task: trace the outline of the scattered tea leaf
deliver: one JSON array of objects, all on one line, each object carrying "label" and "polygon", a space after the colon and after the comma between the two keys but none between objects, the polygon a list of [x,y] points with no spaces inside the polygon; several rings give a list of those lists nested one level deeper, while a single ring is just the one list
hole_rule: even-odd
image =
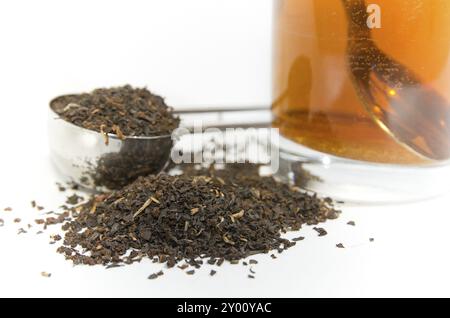
[{"label": "scattered tea leaf", "polygon": [[156,273],[154,273],[150,275],[149,274],[148,279],[152,280],[157,278],[160,276]]},{"label": "scattered tea leaf", "polygon": [[187,264],[182,264],[184,265],[179,265],[178,268],[181,268],[179,269],[184,270],[190,266]]},{"label": "scattered tea leaf", "polygon": [[151,197],[150,198],[146,200],[142,206],[134,213],[133,218],[135,218],[150,205],[152,201],[153,201]]},{"label": "scattered tea leaf", "polygon": [[76,194],[74,194],[72,195],[67,197],[67,199],[65,203],[71,205],[75,205],[83,201],[84,199],[84,198]]},{"label": "scattered tea leaf", "polygon": [[42,273],[41,271],[41,276],[48,278],[49,278],[53,275],[52,274],[44,271]]},{"label": "scattered tea leaf", "polygon": [[192,208],[191,211],[191,215],[194,215],[200,211],[200,209],[198,208]]},{"label": "scattered tea leaf", "polygon": [[317,227],[312,228],[317,232],[319,237],[326,236],[328,234],[326,230],[323,228]]},{"label": "scattered tea leaf", "polygon": [[243,217],[245,212],[243,211],[245,210],[240,210],[239,212],[231,215],[233,220],[239,219]]},{"label": "scattered tea leaf", "polygon": [[217,262],[217,266],[221,267],[220,266],[224,263],[224,258],[220,258]]},{"label": "scattered tea leaf", "polygon": [[50,238],[54,241],[59,241],[63,238],[58,234],[54,234],[56,235],[51,235]]},{"label": "scattered tea leaf", "polygon": [[104,139],[104,143],[107,147],[109,144],[109,136],[107,132],[106,131],[106,126],[105,124],[101,124],[100,127],[100,132]]},{"label": "scattered tea leaf", "polygon": [[57,182],[56,183],[56,184],[58,188],[58,189],[60,192],[64,192],[66,191],[66,187],[65,187],[61,184]]},{"label": "scattered tea leaf", "polygon": [[19,228],[18,231],[17,235],[18,233],[18,235],[22,234],[26,234],[27,232],[25,229],[21,228]]},{"label": "scattered tea leaf", "polygon": [[125,140],[125,136],[118,125],[113,125],[112,128],[112,130],[117,136],[120,140]]}]

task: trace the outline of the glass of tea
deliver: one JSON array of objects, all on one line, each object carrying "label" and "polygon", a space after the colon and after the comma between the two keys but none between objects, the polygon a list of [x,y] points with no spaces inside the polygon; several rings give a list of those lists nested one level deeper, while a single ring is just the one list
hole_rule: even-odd
[{"label": "glass of tea", "polygon": [[281,156],[279,176],[297,181],[307,189],[346,200],[372,202],[409,201],[433,196],[450,191],[450,0],[275,0],[273,90],[273,126],[279,128],[281,139],[280,148]]}]

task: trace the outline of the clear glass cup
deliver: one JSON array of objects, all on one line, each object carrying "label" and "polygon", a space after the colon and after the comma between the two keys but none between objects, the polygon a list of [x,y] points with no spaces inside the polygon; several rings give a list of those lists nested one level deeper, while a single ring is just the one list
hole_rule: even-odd
[{"label": "clear glass cup", "polygon": [[279,176],[299,182],[304,187],[322,194],[349,201],[377,202],[408,201],[431,197],[450,191],[450,0],[379,0],[375,1],[355,0],[275,0],[272,125],[280,129],[281,137],[280,150],[281,156]]}]

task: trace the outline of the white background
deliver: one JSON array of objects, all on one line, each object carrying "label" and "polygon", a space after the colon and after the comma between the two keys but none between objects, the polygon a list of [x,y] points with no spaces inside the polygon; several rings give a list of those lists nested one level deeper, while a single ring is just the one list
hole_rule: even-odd
[{"label": "white background", "polygon": [[[450,296],[449,257],[449,197],[406,205],[384,206],[345,206],[341,219],[327,224],[328,236],[320,238],[309,227],[302,230],[306,240],[273,261],[267,255],[258,257],[257,279],[249,280],[244,266],[224,266],[213,279],[208,276],[208,267],[191,278],[178,270],[167,271],[163,278],[149,282],[146,277],[160,268],[147,262],[124,268],[105,270],[100,267],[74,267],[53,251],[55,247],[48,244],[48,233],[35,237],[33,228],[29,234],[17,235],[17,228],[39,217],[37,212],[31,209],[29,202],[33,198],[48,209],[57,207],[64,199],[53,183],[58,180],[49,162],[46,137],[47,102],[56,95],[127,83],[147,87],[167,98],[167,102],[175,107],[264,105],[270,103],[270,74],[271,0],[217,0],[37,1],[16,0],[0,3],[0,133],[2,144],[0,162],[0,216],[7,224],[0,229],[0,296],[82,296],[195,297],[222,296],[226,297],[295,296]],[[52,272],[52,278],[40,277],[40,271]],[[11,222],[17,216],[24,220],[20,226]],[[347,249],[336,249],[335,244],[343,242]],[[358,224],[354,228],[345,224],[354,219]],[[14,212],[3,212],[5,206],[13,206]],[[369,244],[369,237],[375,237],[375,242]]]}]

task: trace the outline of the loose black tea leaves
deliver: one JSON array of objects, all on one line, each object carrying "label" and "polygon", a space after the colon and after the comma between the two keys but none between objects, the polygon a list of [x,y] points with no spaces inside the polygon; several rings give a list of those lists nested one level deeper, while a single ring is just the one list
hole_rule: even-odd
[{"label": "loose black tea leaves", "polygon": [[21,228],[19,228],[17,233],[18,235],[22,234],[26,234],[27,232],[25,229]]},{"label": "loose black tea leaves", "polygon": [[315,227],[313,228],[318,234],[318,236],[326,236],[328,234],[326,230],[323,228]]},{"label": "loose black tea leaves", "polygon": [[156,273],[154,273],[150,275],[149,274],[148,279],[153,280],[159,277]]},{"label": "loose black tea leaves", "polygon": [[76,194],[74,194],[72,195],[67,197],[66,202],[64,203],[71,205],[75,205],[83,201],[84,199],[84,198]]},{"label": "loose black tea leaves", "polygon": [[158,271],[160,272],[154,273],[148,276],[148,279],[153,280],[159,277],[164,275],[164,272],[162,271]]},{"label": "loose black tea leaves", "polygon": [[355,226],[356,226],[356,223],[354,221],[350,221],[346,223],[348,224],[346,225]]},{"label": "loose black tea leaves", "polygon": [[[106,88],[97,89],[90,93],[62,96],[53,100],[50,106],[59,118],[78,126],[100,133],[105,145],[112,144],[111,138],[120,140],[120,148],[115,150],[115,146],[111,148],[111,152],[106,151],[96,158],[87,159],[82,165],[83,169],[82,175],[77,182],[86,186],[105,187],[109,189],[118,189],[133,182],[138,176],[142,176],[159,173],[167,165],[170,155],[170,151],[173,145],[171,134],[179,125],[180,120],[165,103],[163,98],[153,94],[145,88],[135,88],[128,85],[120,87]],[[131,137],[162,137],[160,138],[143,138],[137,139]]]},{"label": "loose black tea leaves", "polygon": [[57,241],[59,241],[63,238],[58,234],[54,234],[56,235],[52,235],[51,234],[50,239],[56,242]]},{"label": "loose black tea leaves", "polygon": [[216,263],[216,259],[212,258],[208,259],[207,263],[210,265],[215,265]]},{"label": "loose black tea leaves", "polygon": [[113,264],[106,266],[106,269],[109,269],[121,267],[124,265],[116,264]]},{"label": "loose black tea leaves", "polygon": [[57,191],[64,192],[66,191],[66,187],[61,184],[62,183],[56,182],[56,185],[58,189],[59,190]]},{"label": "loose black tea leaves", "polygon": [[7,212],[11,212],[13,209],[11,207],[7,207],[3,209],[5,210],[3,211]]},{"label": "loose black tea leaves", "polygon": [[99,132],[103,134],[105,139],[105,143],[108,143],[108,134],[115,134],[119,139],[123,139],[127,136],[144,136],[169,135],[179,126],[179,119],[174,116],[171,109],[165,103],[163,98],[153,94],[145,88],[134,88],[127,85],[122,87],[106,88],[97,89],[90,93],[86,93],[77,95],[68,95],[57,98],[53,101],[51,107],[61,118],[78,126]]},{"label": "loose black tea leaves", "polygon": [[131,183],[139,176],[144,176],[159,173],[166,165],[169,161],[170,157],[170,152],[173,145],[173,140],[169,136],[162,138],[151,138],[141,139],[137,143],[135,139],[128,138],[123,141],[118,152],[109,152],[102,155],[96,160],[96,163],[86,163],[85,181],[80,179],[80,183],[84,184],[88,184],[92,183],[96,186],[103,186],[112,189],[119,189]]},{"label": "loose black tea leaves", "polygon": [[343,244],[342,243],[338,243],[337,245],[336,243],[336,247],[342,249],[344,249],[345,248]]},{"label": "loose black tea leaves", "polygon": [[35,200],[34,200],[30,202],[32,203],[31,204],[32,208],[39,210],[37,211],[41,211],[45,208],[44,207],[37,204]]},{"label": "loose black tea leaves", "polygon": [[[257,174],[259,166],[246,164],[228,165],[222,170],[212,168],[199,170],[185,167],[183,174],[174,176],[166,174],[155,176],[139,177],[136,181],[120,190],[95,196],[75,208],[71,218],[66,213],[54,221],[70,220],[62,225],[65,232],[63,243],[57,250],[75,264],[95,265],[128,264],[148,258],[155,262],[166,264],[169,269],[184,260],[185,264],[177,266],[183,270],[189,266],[198,270],[205,262],[210,265],[221,266],[225,260],[236,265],[244,258],[274,250],[280,252],[295,245],[295,243],[281,236],[288,231],[296,231],[306,224],[318,224],[327,220],[337,218],[340,212],[335,210],[330,199],[324,200],[277,181],[271,177],[262,177]],[[255,265],[258,261],[251,259],[245,263]],[[185,273],[192,276],[196,270],[190,269]]]}]

